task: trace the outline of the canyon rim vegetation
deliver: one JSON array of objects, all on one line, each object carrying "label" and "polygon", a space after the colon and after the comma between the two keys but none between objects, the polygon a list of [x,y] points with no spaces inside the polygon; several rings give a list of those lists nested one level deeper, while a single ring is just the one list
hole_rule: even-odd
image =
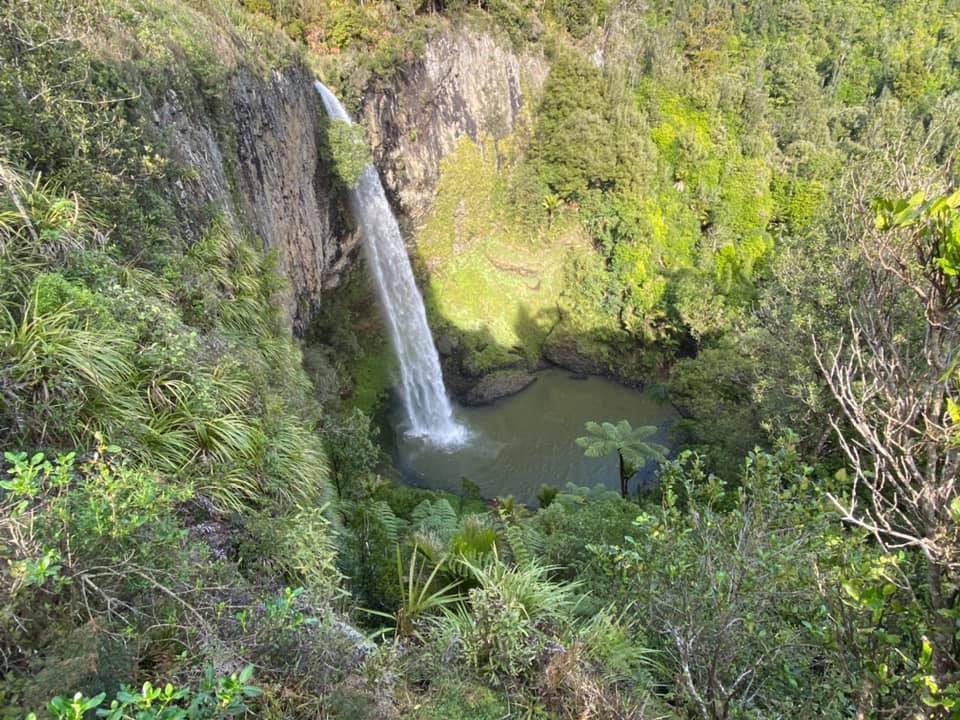
[{"label": "canyon rim vegetation", "polygon": [[[960,366],[960,123],[960,5],[954,0],[687,0],[478,0],[0,0],[0,707],[0,718],[76,718],[744,719],[960,718]],[[348,193],[369,161],[377,168],[409,255],[449,392],[458,407],[501,403],[559,367],[570,377],[600,376],[676,409],[664,444],[636,422],[650,479],[633,480],[626,466],[593,488],[553,478],[492,498],[464,471],[427,490],[396,461],[396,365],[382,311],[373,291]],[[312,84],[318,79],[341,99],[357,124],[330,121]],[[590,435],[632,426],[622,417],[588,417]]]}]

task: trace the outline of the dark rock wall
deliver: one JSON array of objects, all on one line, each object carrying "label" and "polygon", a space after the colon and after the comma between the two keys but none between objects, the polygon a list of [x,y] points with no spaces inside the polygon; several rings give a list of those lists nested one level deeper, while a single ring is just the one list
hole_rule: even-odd
[{"label": "dark rock wall", "polygon": [[[296,65],[274,72],[267,81],[241,68],[233,75],[217,114],[189,109],[172,89],[161,98],[155,120],[168,137],[174,159],[193,170],[191,181],[177,181],[173,190],[186,219],[222,212],[237,226],[250,229],[279,254],[282,269],[291,283],[286,305],[292,330],[303,332],[317,312],[324,294],[337,286],[355,254],[359,238],[351,231],[329,173],[319,154],[322,108],[307,67]],[[401,213],[415,220],[430,211],[441,161],[465,135],[477,139],[486,134],[501,137],[511,132],[541,90],[549,65],[540,55],[519,55],[488,34],[456,29],[429,42],[422,58],[400,72],[392,85],[368,92],[361,118],[386,187]]]},{"label": "dark rock wall", "polygon": [[241,68],[229,82],[220,118],[188,111],[173,90],[167,92],[157,113],[157,121],[170,140],[171,151],[178,162],[194,170],[195,181],[177,183],[175,190],[185,218],[200,217],[211,211],[223,211],[232,223],[255,232],[269,249],[277,249],[283,271],[291,283],[285,304],[293,331],[302,332],[318,310],[323,293],[337,286],[358,242],[356,237],[350,234],[333,185],[319,154],[320,120],[324,111],[312,85],[313,79],[304,67],[295,66],[273,73],[267,82]]},{"label": "dark rock wall", "polygon": [[455,148],[461,137],[468,136],[475,140],[486,134],[500,138],[512,132],[530,105],[537,101],[548,71],[547,61],[539,55],[517,53],[489,34],[457,29],[427,43],[423,57],[399,74],[394,85],[367,94],[362,117],[383,181],[404,214],[416,222],[430,211],[440,170],[440,161]]}]

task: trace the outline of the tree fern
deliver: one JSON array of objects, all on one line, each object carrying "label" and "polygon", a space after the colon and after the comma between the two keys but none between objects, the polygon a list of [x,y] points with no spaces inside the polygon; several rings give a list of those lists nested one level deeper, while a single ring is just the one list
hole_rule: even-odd
[{"label": "tree fern", "polygon": [[492,552],[496,541],[496,530],[488,514],[469,514],[461,518],[457,531],[451,539],[451,551],[464,555],[477,556],[484,555]]},{"label": "tree fern", "polygon": [[504,540],[510,556],[517,565],[528,565],[534,562],[537,555],[543,551],[545,539],[534,527],[528,524],[512,524],[504,527]]},{"label": "tree fern", "polygon": [[434,532],[430,530],[417,529],[412,531],[408,538],[408,542],[418,549],[430,563],[436,564],[444,560],[447,555],[447,544],[446,540]]},{"label": "tree fern", "polygon": [[465,579],[470,575],[466,564],[458,561],[465,561],[469,564],[478,565],[486,561],[496,550],[496,545],[498,537],[496,529],[488,514],[470,514],[461,518],[459,528],[449,542],[449,553],[454,562],[449,563],[446,569],[448,574],[461,579]]},{"label": "tree fern", "polygon": [[645,465],[649,458],[658,462],[665,462],[667,447],[648,441],[657,431],[656,426],[641,426],[634,429],[627,420],[622,420],[617,423],[588,421],[585,425],[588,435],[576,438],[575,443],[583,448],[585,456],[596,458],[605,456],[614,452],[618,453],[620,464],[619,472],[622,497],[627,497],[627,484],[630,476]]},{"label": "tree fern", "polygon": [[456,512],[447,499],[442,498],[434,501],[425,500],[415,507],[411,514],[411,525],[418,530],[435,534],[446,545],[457,530],[459,524]]},{"label": "tree fern", "polygon": [[391,544],[397,544],[400,536],[405,526],[405,522],[395,514],[389,504],[385,501],[380,500],[369,504],[369,516],[377,522],[383,529],[386,533],[387,540]]}]

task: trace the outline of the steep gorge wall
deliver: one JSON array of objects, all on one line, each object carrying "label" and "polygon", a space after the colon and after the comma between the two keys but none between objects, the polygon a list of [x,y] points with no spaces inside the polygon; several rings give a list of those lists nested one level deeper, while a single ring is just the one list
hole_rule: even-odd
[{"label": "steep gorge wall", "polygon": [[522,120],[524,114],[538,98],[549,68],[546,58],[538,54],[519,54],[488,33],[461,29],[451,31],[428,42],[422,58],[400,72],[392,85],[368,93],[361,118],[384,182],[402,212],[415,221],[429,213],[440,171],[440,162],[465,135],[476,141],[484,135],[501,137],[511,133]]},{"label": "steep gorge wall", "polygon": [[189,110],[173,90],[167,91],[154,119],[167,135],[175,160],[193,170],[191,181],[178,181],[174,190],[185,217],[202,217],[209,208],[222,209],[233,223],[252,229],[269,248],[277,250],[283,271],[291,283],[286,305],[293,330],[302,332],[318,310],[322,295],[337,286],[357,244],[341,214],[335,188],[319,153],[322,107],[312,85],[313,78],[305,68],[297,65],[273,72],[267,81],[242,68],[234,75],[225,91],[220,118]]},{"label": "steep gorge wall", "polygon": [[[394,208],[407,228],[408,243],[416,244],[416,229],[428,218],[434,203],[443,160],[460,147],[461,139],[469,138],[484,147],[484,140],[509,138],[507,144],[522,144],[532,129],[532,119],[549,70],[549,63],[539,50],[519,53],[490,33],[460,28],[430,40],[419,60],[402,69],[392,84],[368,92],[360,119]],[[473,370],[463,343],[453,335],[441,335],[438,340],[447,389],[462,402],[478,404],[519,391],[534,379],[516,356],[510,367],[492,366],[481,371]]]},{"label": "steep gorge wall", "polygon": [[[215,115],[188,102],[170,88],[159,101],[154,120],[167,136],[174,160],[192,170],[189,179],[175,181],[173,190],[185,218],[202,218],[219,209],[235,224],[253,230],[269,248],[276,249],[291,288],[285,303],[293,331],[303,332],[323,302],[323,295],[336,288],[355,255],[359,239],[342,213],[336,187],[320,153],[323,108],[312,86],[313,78],[306,66],[294,63],[264,79],[241,67],[231,77]],[[396,209],[415,221],[429,213],[442,161],[462,137],[503,136],[513,131],[538,95],[549,68],[543,56],[517,54],[487,33],[454,29],[429,41],[421,58],[397,73],[395,81],[368,91],[361,118],[379,170]]]}]

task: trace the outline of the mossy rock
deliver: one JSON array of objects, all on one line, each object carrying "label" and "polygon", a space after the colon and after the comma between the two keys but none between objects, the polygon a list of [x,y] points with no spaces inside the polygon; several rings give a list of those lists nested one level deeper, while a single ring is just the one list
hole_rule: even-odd
[{"label": "mossy rock", "polygon": [[482,405],[518,393],[536,381],[536,376],[525,370],[506,370],[488,374],[481,378],[479,382],[466,393],[463,402],[469,405]]}]

